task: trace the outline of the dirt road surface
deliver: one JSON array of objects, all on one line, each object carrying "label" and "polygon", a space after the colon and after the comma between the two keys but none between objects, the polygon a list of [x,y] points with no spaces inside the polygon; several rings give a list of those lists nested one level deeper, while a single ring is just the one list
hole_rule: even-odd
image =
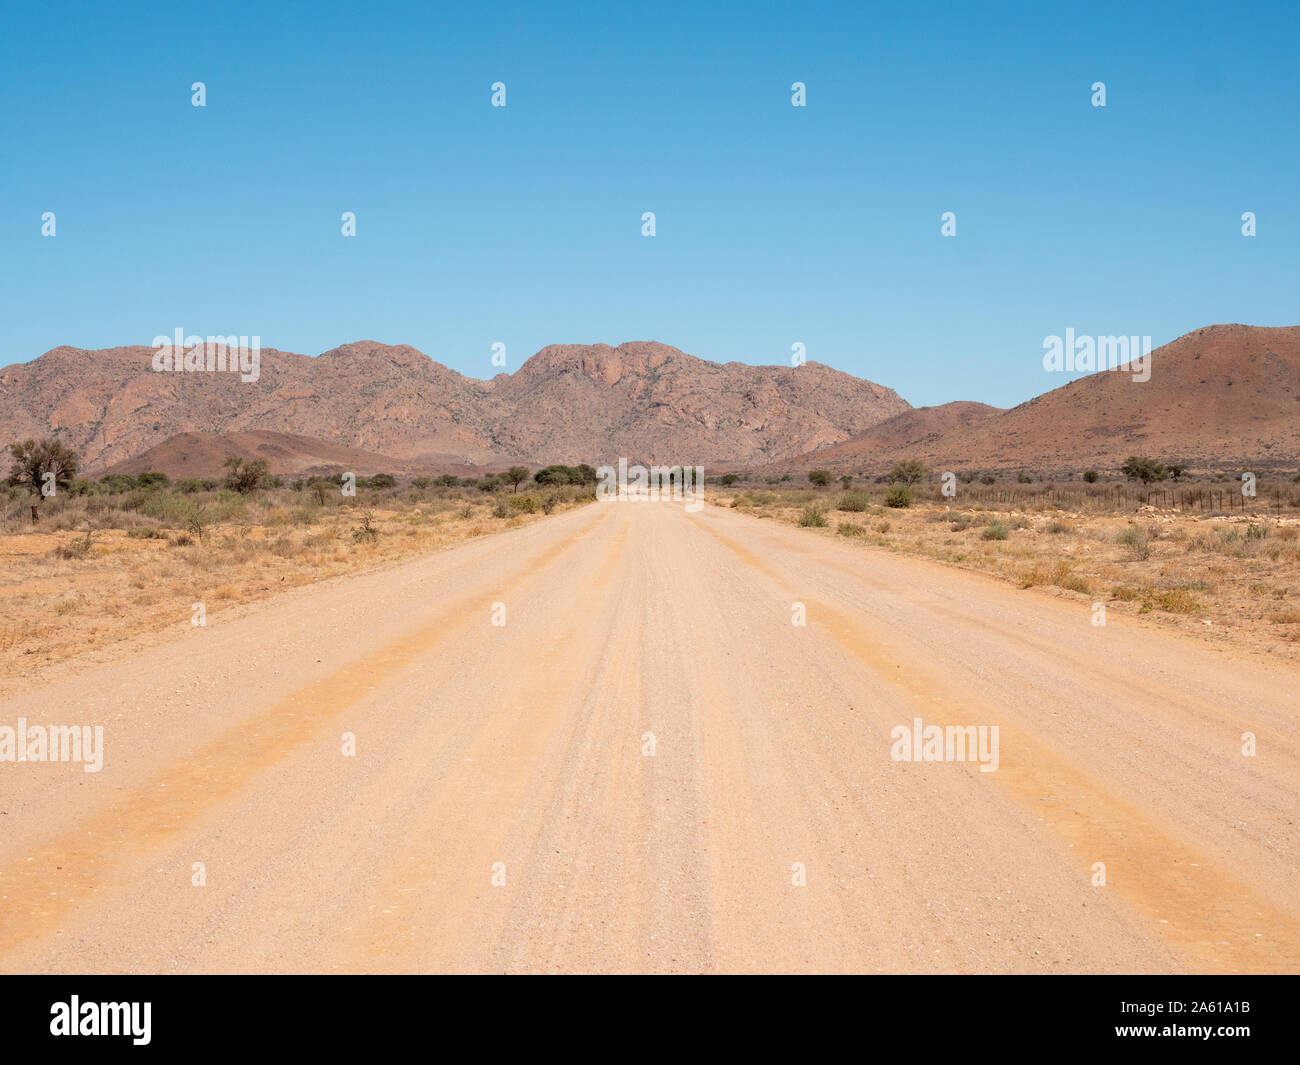
[{"label": "dirt road surface", "polygon": [[[182,619],[154,645],[0,703],[0,723],[104,725],[104,769],[92,774],[71,763],[0,763],[0,969],[7,972],[738,971],[987,972],[1300,972],[1300,675],[1119,617],[1095,627],[1090,606],[719,509],[628,501],[596,504],[392,568],[297,589],[268,603],[228,610],[210,602],[202,629]],[[998,770],[967,761],[894,761],[891,729],[923,724],[999,726]],[[1243,733],[1254,734],[1257,754],[1243,755]]]}]

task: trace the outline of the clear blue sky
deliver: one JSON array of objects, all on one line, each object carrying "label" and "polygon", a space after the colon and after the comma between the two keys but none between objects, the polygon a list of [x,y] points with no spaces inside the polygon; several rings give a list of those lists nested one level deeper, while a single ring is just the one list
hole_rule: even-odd
[{"label": "clear blue sky", "polygon": [[[1042,339],[1049,334],[1150,334],[1157,345],[1210,322],[1300,323],[1300,4],[784,3],[584,4],[6,4],[0,36],[0,364],[26,361],[61,343],[90,348],[149,343],[156,334],[260,334],[264,346],[315,354],[357,338],[411,344],[463,373],[488,378],[492,342],[507,344],[510,371],[545,343],[657,339],[714,361],[785,362],[797,340],[812,359],[889,385],[917,406],[967,398],[1010,406],[1067,380],[1042,371]],[[958,236],[940,237],[942,211],[956,211]],[[340,236],[341,212],[357,213],[357,238]],[[490,107],[490,84],[506,82],[507,108]],[[790,106],[793,81],[807,83],[807,108]],[[207,83],[207,107],[190,106],[192,82]],[[656,212],[658,235],[641,237],[641,212]],[[1259,236],[1242,237],[1240,215],[1256,212]],[[40,236],[43,211],[57,213],[57,237]],[[1092,108],[1090,85],[1106,82],[1107,107]]]}]

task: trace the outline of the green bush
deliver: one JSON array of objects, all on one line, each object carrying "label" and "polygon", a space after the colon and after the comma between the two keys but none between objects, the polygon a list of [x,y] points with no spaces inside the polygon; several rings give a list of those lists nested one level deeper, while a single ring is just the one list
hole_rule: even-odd
[{"label": "green bush", "polygon": [[887,493],[884,500],[886,506],[893,508],[906,508],[911,506],[913,502],[913,492],[906,484],[895,484]]},{"label": "green bush", "polygon": [[842,511],[860,513],[866,511],[870,505],[870,495],[864,491],[846,491],[841,495],[836,508]]},{"label": "green bush", "polygon": [[798,523],[802,527],[814,527],[819,528],[827,526],[827,520],[823,511],[817,507],[805,506],[802,511]]},{"label": "green bush", "polygon": [[999,519],[992,519],[981,533],[981,539],[988,540],[1004,541],[1008,539],[1010,531],[1007,523]]}]

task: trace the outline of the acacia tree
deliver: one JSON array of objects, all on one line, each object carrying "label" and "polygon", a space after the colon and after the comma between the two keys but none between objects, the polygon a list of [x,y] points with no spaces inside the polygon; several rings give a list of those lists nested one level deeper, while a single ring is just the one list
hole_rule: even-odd
[{"label": "acacia tree", "polygon": [[1129,456],[1121,466],[1121,470],[1129,480],[1140,480],[1145,484],[1162,481],[1166,479],[1168,472],[1165,466],[1152,459],[1136,456]]},{"label": "acacia tree", "polygon": [[27,487],[37,498],[31,507],[33,524],[39,521],[39,504],[42,498],[54,495],[59,487],[66,488],[78,471],[79,459],[78,454],[53,437],[40,440],[31,439],[11,445],[13,459],[8,478],[10,485]]},{"label": "acacia tree", "polygon": [[517,494],[519,485],[530,477],[530,470],[524,466],[516,465],[511,467],[502,475],[513,487],[513,492]]},{"label": "acacia tree", "polygon": [[925,465],[918,459],[909,459],[897,463],[887,476],[888,483],[895,484],[914,485],[918,484],[925,478],[927,471]]}]

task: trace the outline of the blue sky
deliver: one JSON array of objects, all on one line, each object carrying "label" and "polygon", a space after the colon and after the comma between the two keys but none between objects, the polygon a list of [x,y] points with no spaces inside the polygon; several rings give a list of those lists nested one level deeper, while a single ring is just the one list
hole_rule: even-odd
[{"label": "blue sky", "polygon": [[[26,361],[59,344],[96,348],[149,342],[158,334],[260,334],[264,346],[315,354],[357,338],[411,344],[464,374],[491,377],[491,344],[506,343],[510,371],[546,344],[656,339],[718,362],[787,363],[795,341],[814,359],[892,387],[917,406],[967,398],[1010,406],[1069,380],[1042,370],[1043,337],[1056,333],[1150,335],[1155,346],[1210,323],[1299,324],[1300,4],[579,4],[6,4],[0,43],[0,364]],[[957,213],[957,237],[940,236],[941,212]],[[792,82],[807,83],[807,108],[791,107]],[[507,84],[507,107],[490,107],[492,82]],[[1241,212],[1256,212],[1258,236],[1241,236]],[[190,106],[192,82],[206,82],[207,107]],[[1106,82],[1107,107],[1090,106],[1092,82]],[[356,212],[357,237],[340,236],[342,212]],[[642,212],[656,212],[657,236],[641,236]],[[57,236],[41,237],[44,211],[56,212]]]}]

